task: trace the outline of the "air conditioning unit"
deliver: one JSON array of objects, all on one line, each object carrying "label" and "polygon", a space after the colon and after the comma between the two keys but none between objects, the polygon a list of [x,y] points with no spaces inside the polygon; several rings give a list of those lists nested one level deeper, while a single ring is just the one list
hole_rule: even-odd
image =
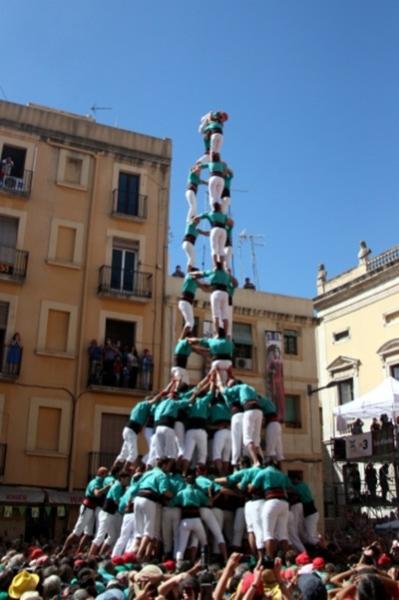
[{"label": "air conditioning unit", "polygon": [[18,180],[16,177],[10,176],[5,176],[3,180],[3,186],[8,189],[13,190],[17,188],[17,184]]},{"label": "air conditioning unit", "polygon": [[236,360],[236,368],[240,369],[251,370],[252,370],[253,366],[252,359],[246,358],[239,358],[237,359]]}]

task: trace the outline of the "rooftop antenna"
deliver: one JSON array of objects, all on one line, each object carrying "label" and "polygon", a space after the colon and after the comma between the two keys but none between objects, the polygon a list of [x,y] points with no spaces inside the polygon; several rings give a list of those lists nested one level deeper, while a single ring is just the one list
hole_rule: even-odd
[{"label": "rooftop antenna", "polygon": [[241,246],[244,241],[248,241],[250,246],[252,265],[253,280],[254,280],[257,289],[260,289],[259,278],[257,268],[256,247],[264,246],[262,241],[265,237],[264,235],[252,234],[248,233],[246,229],[243,229],[239,235],[240,245],[240,249],[241,251]]},{"label": "rooftop antenna", "polygon": [[96,115],[97,111],[102,110],[112,110],[112,107],[104,107],[96,105],[96,103],[93,103],[93,105],[90,109],[90,110],[93,114],[93,115],[96,119]]}]

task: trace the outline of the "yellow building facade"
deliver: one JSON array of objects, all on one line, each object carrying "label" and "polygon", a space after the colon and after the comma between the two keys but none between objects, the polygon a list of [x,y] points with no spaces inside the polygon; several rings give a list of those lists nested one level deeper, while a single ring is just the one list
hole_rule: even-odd
[{"label": "yellow building facade", "polygon": [[[171,141],[97,124],[93,119],[33,105],[24,106],[0,101],[0,475],[0,533],[36,535],[39,531],[59,535],[75,515],[80,496],[74,491],[83,489],[89,477],[102,462],[110,464],[120,444],[120,432],[133,404],[160,384],[163,361],[161,339],[164,328],[163,293],[165,281]],[[121,365],[117,354],[127,357]]]},{"label": "yellow building facade", "polygon": [[[286,418],[283,426],[284,470],[289,471],[301,471],[314,493],[322,524],[323,516],[323,484],[319,409],[316,401],[310,401],[306,389],[317,384],[317,370],[314,338],[316,322],[313,316],[312,300],[243,289],[237,289],[234,295],[233,334],[235,349],[234,373],[236,377],[253,386],[262,394],[267,393],[267,336],[276,334],[282,341]],[[177,277],[168,277],[166,284],[163,377],[164,381],[168,381],[173,360],[174,347],[182,329],[182,318],[177,306],[183,280]],[[194,308],[195,332],[198,337],[208,337],[211,333],[211,317],[209,294],[198,289]],[[203,357],[192,353],[188,362],[188,371],[191,383],[197,383],[205,373],[206,367]]]},{"label": "yellow building facade", "polygon": [[[317,357],[320,388],[319,395],[322,414],[325,467],[326,508],[327,515],[331,520],[340,514],[339,506],[345,505],[342,476],[342,467],[333,462],[333,446],[331,442],[337,431],[332,411],[335,407],[365,394],[380,384],[388,376],[399,378],[399,246],[394,247],[374,257],[363,241],[359,249],[357,266],[329,280],[322,264],[320,268],[317,286],[318,296],[313,300],[318,319],[316,334]],[[369,423],[365,423],[365,431],[369,430]],[[361,468],[362,480],[364,474]]]}]

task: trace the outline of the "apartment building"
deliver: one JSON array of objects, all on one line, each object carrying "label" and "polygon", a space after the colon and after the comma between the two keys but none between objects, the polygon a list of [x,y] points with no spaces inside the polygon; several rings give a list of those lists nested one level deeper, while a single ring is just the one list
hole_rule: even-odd
[{"label": "apartment building", "polygon": [[0,478],[0,534],[33,536],[41,532],[56,535],[62,532],[74,516],[86,481],[100,463],[110,464],[120,445],[120,433],[132,405],[160,383],[163,362],[161,340],[164,329],[163,296],[166,262],[171,141],[98,124],[94,119],[40,106],[0,102]]}]

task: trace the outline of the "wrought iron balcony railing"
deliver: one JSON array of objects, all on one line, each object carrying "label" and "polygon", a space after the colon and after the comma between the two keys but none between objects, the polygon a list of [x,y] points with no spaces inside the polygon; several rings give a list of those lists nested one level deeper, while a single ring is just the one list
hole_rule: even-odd
[{"label": "wrought iron balcony railing", "polygon": [[153,277],[150,273],[117,268],[103,265],[99,271],[99,279],[98,292],[117,296],[136,297],[147,299],[152,298],[152,281]]},{"label": "wrought iron balcony railing", "polygon": [[113,214],[135,217],[143,219],[147,218],[147,196],[142,194],[136,194],[136,195],[127,193],[119,189],[115,189],[113,192]]},{"label": "wrought iron balcony railing", "polygon": [[11,247],[0,245],[0,277],[6,277],[18,281],[23,281],[26,277],[29,253],[29,252]]},{"label": "wrought iron balcony railing", "polygon": [[19,346],[11,345],[2,345],[0,348],[0,376],[4,376],[8,378],[15,379],[19,377],[22,361],[23,348]]},{"label": "wrought iron balcony railing", "polygon": [[7,449],[7,444],[3,443],[0,443],[0,476],[4,476],[5,470],[6,461]]},{"label": "wrought iron balcony railing", "polygon": [[33,172],[29,170],[25,170],[22,177],[18,177],[11,175],[4,175],[0,177],[0,191],[22,196],[26,196],[30,194],[31,188],[32,178]]}]

